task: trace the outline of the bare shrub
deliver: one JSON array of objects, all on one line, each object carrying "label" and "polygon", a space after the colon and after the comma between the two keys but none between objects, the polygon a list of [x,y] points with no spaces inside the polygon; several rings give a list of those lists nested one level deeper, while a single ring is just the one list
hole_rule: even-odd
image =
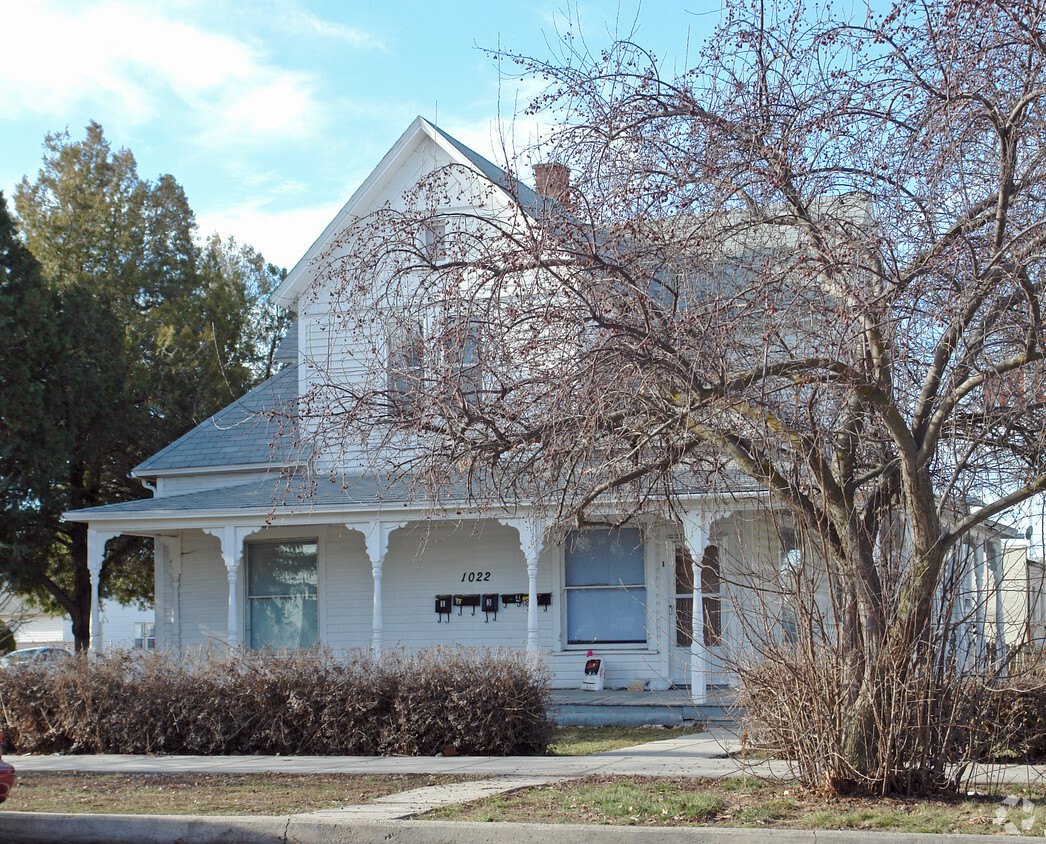
[{"label": "bare shrub", "polygon": [[329,651],[276,654],[266,652],[204,653],[177,656],[164,653],[114,651],[99,657],[81,656],[59,665],[27,665],[0,670],[0,721],[12,752],[119,753],[373,755],[393,752],[431,754],[452,746],[459,753],[497,755],[542,752],[552,729],[547,713],[549,670],[516,652],[459,648],[393,655],[378,662],[362,651],[339,658]]},{"label": "bare shrub", "polygon": [[963,670],[953,662],[924,659],[921,654],[899,654],[873,671],[886,679],[876,687],[872,724],[860,733],[873,737],[865,748],[854,748],[846,743],[855,734],[850,721],[856,708],[855,687],[845,654],[826,645],[815,649],[780,642],[766,647],[759,658],[739,664],[740,693],[738,702],[745,708],[744,729],[748,749],[790,761],[793,773],[807,786],[840,792],[863,791],[905,794],[958,791],[975,765],[1000,762],[1039,761],[1046,755],[1046,675],[1041,664],[1032,669],[1014,664],[990,674],[968,667]]}]

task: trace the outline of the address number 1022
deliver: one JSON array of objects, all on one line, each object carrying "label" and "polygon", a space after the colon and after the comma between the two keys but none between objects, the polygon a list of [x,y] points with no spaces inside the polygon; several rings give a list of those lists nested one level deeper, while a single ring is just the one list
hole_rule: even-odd
[{"label": "address number 1022", "polygon": [[478,582],[490,582],[492,572],[489,571],[469,571],[462,574],[461,582],[467,582],[471,583]]}]

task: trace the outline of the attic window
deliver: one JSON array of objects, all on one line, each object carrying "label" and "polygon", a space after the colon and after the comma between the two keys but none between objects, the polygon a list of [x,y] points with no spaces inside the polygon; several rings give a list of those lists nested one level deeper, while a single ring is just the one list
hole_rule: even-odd
[{"label": "attic window", "polygon": [[444,245],[443,241],[446,233],[446,223],[435,221],[429,221],[422,228],[420,232],[420,246],[423,257],[430,261],[435,262],[444,257]]}]

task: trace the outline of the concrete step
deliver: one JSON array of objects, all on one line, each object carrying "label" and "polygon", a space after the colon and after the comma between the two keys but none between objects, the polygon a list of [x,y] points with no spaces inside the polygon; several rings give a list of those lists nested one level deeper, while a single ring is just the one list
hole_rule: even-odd
[{"label": "concrete step", "polygon": [[688,691],[678,689],[665,691],[639,691],[617,690],[588,691],[574,690],[552,690],[551,714],[558,724],[564,726],[637,726],[647,724],[676,726],[697,722],[712,724],[734,724],[739,720],[740,712],[725,700],[696,705],[690,700]]}]

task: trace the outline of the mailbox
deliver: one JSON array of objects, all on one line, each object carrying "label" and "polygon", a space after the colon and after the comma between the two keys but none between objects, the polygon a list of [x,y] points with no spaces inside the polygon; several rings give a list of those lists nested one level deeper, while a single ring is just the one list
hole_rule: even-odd
[{"label": "mailbox", "polygon": [[552,598],[552,594],[549,592],[545,593],[537,593],[537,606],[544,608],[543,611],[547,612],[550,605],[551,607]]},{"label": "mailbox", "polygon": [[464,594],[460,595],[453,595],[453,605],[459,609],[459,617],[464,607],[472,607],[472,615],[475,615],[476,609],[480,606],[481,598],[480,594]]},{"label": "mailbox", "polygon": [[438,623],[442,622],[443,615],[447,615],[448,621],[451,611],[452,595],[437,595],[435,598],[435,611],[438,616]]},{"label": "mailbox", "polygon": [[495,622],[499,605],[499,595],[495,593],[493,594],[483,594],[481,597],[481,606],[485,616],[485,621],[490,621],[490,614],[493,614]]}]

